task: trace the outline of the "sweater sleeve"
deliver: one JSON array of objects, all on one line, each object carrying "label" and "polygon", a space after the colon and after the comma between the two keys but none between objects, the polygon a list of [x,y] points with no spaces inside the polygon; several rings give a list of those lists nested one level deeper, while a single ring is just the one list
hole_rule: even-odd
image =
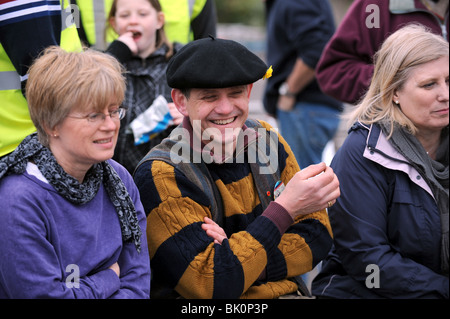
[{"label": "sweater sleeve", "polygon": [[132,58],[132,53],[128,46],[123,42],[118,40],[114,40],[108,47],[105,52],[115,57],[119,62],[123,64]]},{"label": "sweater sleeve", "polygon": [[366,91],[369,85],[373,72],[373,55],[378,49],[378,45],[383,40],[384,34],[384,29],[389,22],[388,18],[383,17],[389,14],[388,9],[388,1],[382,0],[383,4],[379,6],[382,16],[381,28],[368,28],[365,23],[370,13],[365,11],[372,1],[364,0],[357,0],[352,4],[343,20],[340,24],[336,32],[326,46],[324,50],[317,66],[316,75],[317,80],[322,90],[327,94],[341,101],[351,103],[356,103]]},{"label": "sweater sleeve", "polygon": [[[66,273],[61,271],[61,262],[58,258],[58,252],[49,240],[47,229],[51,228],[51,217],[47,214],[43,205],[47,197],[45,193],[36,188],[21,188],[30,190],[25,194],[19,189],[25,185],[18,185],[9,184],[8,196],[1,196],[6,200],[2,203],[4,208],[0,216],[0,231],[1,235],[0,256],[0,281],[6,298],[33,299],[41,298],[74,299],[107,298],[120,288],[120,281],[118,276],[111,270],[107,266],[95,273],[79,277],[79,287],[73,288],[70,283],[74,283],[79,271],[75,269],[65,269]],[[13,187],[20,187],[15,191]]]},{"label": "sweater sleeve", "polygon": [[0,2],[0,42],[20,76],[25,76],[31,63],[39,54],[43,49],[51,45],[59,45],[60,41],[61,27],[61,5],[53,5],[54,1],[41,1],[37,4],[29,1],[14,1]]}]

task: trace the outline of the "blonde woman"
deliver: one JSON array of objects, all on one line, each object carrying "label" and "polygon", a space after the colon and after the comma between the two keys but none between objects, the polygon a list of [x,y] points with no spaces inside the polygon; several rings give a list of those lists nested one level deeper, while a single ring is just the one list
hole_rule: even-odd
[{"label": "blonde woman", "polygon": [[375,70],[371,85],[364,99],[349,116],[350,122],[354,123],[344,144],[337,153],[331,165],[340,180],[341,196],[329,211],[334,237],[334,248],[325,261],[323,269],[313,284],[313,293],[319,297],[338,298],[449,298],[448,265],[449,261],[448,230],[449,177],[448,172],[449,84],[449,46],[446,40],[417,25],[409,25],[392,34],[385,42],[375,57]]},{"label": "blonde woman", "polygon": [[0,161],[0,197],[3,201],[0,216],[0,298],[148,298],[150,287],[150,270],[145,228],[145,217],[138,192],[129,173],[119,164],[111,160],[117,139],[121,119],[126,111],[121,107],[125,86],[121,65],[112,57],[92,50],[76,53],[68,53],[57,47],[50,47],[30,68],[27,86],[27,96],[30,115],[38,131],[25,138],[15,151]]}]

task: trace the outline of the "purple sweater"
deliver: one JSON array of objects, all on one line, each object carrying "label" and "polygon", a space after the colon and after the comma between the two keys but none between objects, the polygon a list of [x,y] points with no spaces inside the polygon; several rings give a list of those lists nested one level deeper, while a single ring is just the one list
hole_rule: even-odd
[{"label": "purple sweater", "polygon": [[367,90],[374,70],[373,61],[373,56],[378,50],[386,37],[408,23],[414,22],[423,24],[438,34],[445,35],[448,41],[449,24],[447,11],[445,22],[440,21],[438,17],[427,10],[420,0],[414,0],[414,6],[408,4],[408,1],[398,2],[396,6],[389,0],[355,0],[351,6],[336,32],[325,48],[316,70],[316,78],[323,92],[343,102],[356,103]]},{"label": "purple sweater", "polygon": [[[27,171],[20,175],[11,175],[0,180],[0,198],[2,203],[0,213],[0,298],[149,298],[150,282],[150,269],[146,235],[146,220],[136,186],[128,172],[114,161],[109,161],[122,179],[136,208],[142,233],[140,255],[133,243],[123,243],[119,221],[116,211],[102,185],[95,198],[89,203],[82,205],[74,205],[63,198],[48,184]],[[120,268],[120,278],[109,267],[117,261]]]}]

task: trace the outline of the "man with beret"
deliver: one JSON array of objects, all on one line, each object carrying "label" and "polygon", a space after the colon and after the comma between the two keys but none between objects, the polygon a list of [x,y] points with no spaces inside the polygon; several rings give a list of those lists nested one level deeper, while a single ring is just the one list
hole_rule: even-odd
[{"label": "man with beret", "polygon": [[239,43],[212,37],[191,42],[182,48],[170,61],[167,71],[167,78],[175,105],[185,117],[183,123],[159,145],[152,149],[137,167],[134,175],[147,216],[147,232],[152,270],[151,298],[275,298],[298,295],[299,287],[296,277],[310,270],[327,255],[332,243],[332,233],[326,211],[339,195],[339,183],[331,168],[322,163],[305,168],[301,171],[288,145],[267,123],[248,119],[249,101],[253,83],[266,75],[267,67],[263,61]]}]

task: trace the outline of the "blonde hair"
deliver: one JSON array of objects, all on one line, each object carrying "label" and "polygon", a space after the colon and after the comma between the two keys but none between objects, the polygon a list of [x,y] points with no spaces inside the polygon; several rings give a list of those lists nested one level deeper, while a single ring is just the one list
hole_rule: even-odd
[{"label": "blonde hair", "polygon": [[44,146],[48,146],[49,139],[48,132],[63,121],[70,112],[74,110],[85,112],[91,111],[102,112],[106,106],[112,102],[122,103],[126,86],[123,74],[124,70],[120,63],[113,57],[103,53],[89,49],[79,52],[67,52],[57,46],[51,46],[45,50],[29,69],[29,74],[26,86],[26,95],[30,116],[37,130],[39,140]]},{"label": "blonde hair", "polygon": [[374,62],[375,66],[371,84],[366,94],[360,103],[349,113],[343,116],[349,120],[348,124],[352,125],[355,121],[359,121],[365,124],[370,124],[378,122],[387,122],[391,128],[388,137],[390,137],[396,124],[408,130],[412,134],[417,134],[417,128],[393,101],[394,94],[397,90],[401,90],[414,68],[429,62],[445,57],[449,57],[449,44],[443,37],[432,33],[423,26],[415,24],[410,24],[398,30],[387,38],[380,49],[374,56]]}]

